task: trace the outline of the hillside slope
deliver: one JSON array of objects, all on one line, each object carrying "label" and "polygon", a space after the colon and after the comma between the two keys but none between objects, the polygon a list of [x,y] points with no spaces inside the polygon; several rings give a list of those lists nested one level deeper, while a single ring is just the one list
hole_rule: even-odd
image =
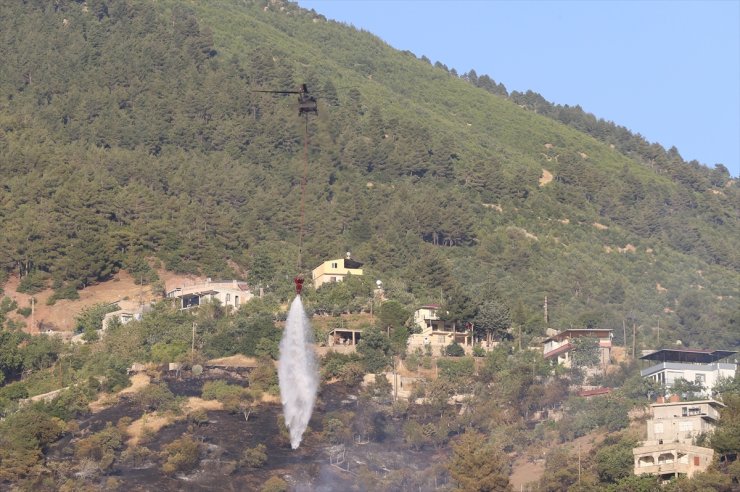
[{"label": "hillside slope", "polygon": [[[541,305],[547,295],[551,324],[558,327],[596,323],[614,328],[620,342],[623,320],[641,325],[641,345],[657,344],[652,328],[660,322],[662,337],[695,346],[737,346],[739,342],[739,186],[703,168],[686,170],[708,186],[689,185],[638,161],[592,137],[475,86],[408,53],[395,51],[376,37],[282,2],[152,2],[134,1],[0,5],[0,172],[5,178],[0,189],[0,275],[21,274],[29,291],[50,285],[63,293],[108,279],[121,267],[137,275],[150,270],[145,258],[156,254],[169,270],[213,276],[232,276],[229,260],[250,271],[250,280],[287,294],[285,277],[296,273],[304,122],[296,116],[294,99],[254,93],[254,89],[286,89],[305,82],[319,94],[319,116],[308,121],[309,151],[304,269],[348,250],[366,262],[367,271],[415,302],[434,300],[459,287],[481,302],[494,293],[516,309],[527,334],[543,332]],[[554,179],[541,187],[540,177],[549,173]]]}]

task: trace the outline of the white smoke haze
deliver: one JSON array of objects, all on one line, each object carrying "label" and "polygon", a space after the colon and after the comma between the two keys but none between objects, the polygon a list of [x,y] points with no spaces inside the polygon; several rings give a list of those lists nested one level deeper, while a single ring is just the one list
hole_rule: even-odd
[{"label": "white smoke haze", "polygon": [[301,442],[303,434],[308,425],[316,399],[319,381],[317,361],[313,347],[313,333],[308,319],[305,313],[300,296],[296,296],[290,307],[285,328],[280,345],[280,354],[278,372],[281,397],[286,425],[289,429],[292,449],[297,449]]}]

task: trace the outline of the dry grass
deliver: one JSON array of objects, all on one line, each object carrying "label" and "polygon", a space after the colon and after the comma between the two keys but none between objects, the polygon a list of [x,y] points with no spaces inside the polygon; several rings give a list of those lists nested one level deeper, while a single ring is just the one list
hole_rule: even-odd
[{"label": "dry grass", "polygon": [[189,413],[198,410],[207,410],[205,411],[214,410],[223,410],[223,405],[220,401],[214,400],[205,400],[201,398],[197,397],[189,397],[184,407],[187,413]]},{"label": "dry grass", "polygon": [[197,397],[189,397],[183,407],[183,413],[179,414],[168,413],[162,414],[156,413],[145,414],[139,419],[133,422],[127,427],[126,431],[129,437],[127,444],[130,446],[135,446],[139,444],[146,433],[156,433],[163,428],[175,422],[186,419],[192,412],[200,410],[209,411],[214,411],[223,410],[223,404],[216,400],[207,400]]},{"label": "dry grass", "polygon": [[512,465],[512,473],[509,479],[510,483],[515,490],[519,490],[524,486],[533,482],[539,482],[544,474],[545,466],[544,460],[539,460],[535,462],[531,462],[528,456],[524,455],[517,458]]},{"label": "dry grass", "polygon": [[101,393],[95,401],[89,403],[89,407],[92,413],[97,413],[102,410],[118,403],[119,401],[119,395],[137,393],[143,388],[150,384],[151,379],[147,374],[139,373],[130,377],[131,382],[131,386],[125,388],[116,394],[105,393]]},{"label": "dry grass", "polygon": [[266,393],[262,393],[262,395],[260,401],[263,403],[281,403],[281,400],[279,396]]},{"label": "dry grass", "polygon": [[251,368],[255,368],[259,366],[257,359],[253,357],[248,357],[241,354],[237,354],[232,356],[209,360],[206,364],[208,366],[232,367]]},{"label": "dry grass", "polygon": [[553,174],[545,169],[543,167],[542,171],[542,175],[539,179],[539,186],[542,187],[546,185],[552,181],[553,179]]},{"label": "dry grass", "polygon": [[101,393],[97,400],[89,403],[89,407],[92,413],[97,413],[102,410],[112,406],[118,403],[118,399],[117,395],[106,393]]},{"label": "dry grass", "polygon": [[[55,330],[66,332],[71,331],[75,325],[77,316],[83,309],[99,303],[118,303],[121,309],[127,309],[132,310],[138,308],[140,302],[148,303],[159,298],[152,293],[151,285],[140,286],[136,284],[133,277],[125,271],[121,270],[115,274],[111,280],[90,286],[78,292],[81,299],[75,300],[59,300],[53,305],[47,305],[46,301],[53,295],[53,289],[47,289],[32,296],[36,299],[35,305],[34,324],[38,325],[53,326]],[[205,279],[198,277],[181,275],[159,269],[157,273],[167,287],[191,285]],[[16,300],[20,308],[30,306],[31,295],[17,292],[20,279],[16,276],[11,276],[3,287],[6,295]],[[31,319],[24,318],[14,312],[9,314],[12,319],[25,322],[27,326],[26,331],[30,333],[38,332],[37,326],[31,326]]]},{"label": "dry grass", "polygon": [[146,432],[155,433],[178,419],[176,415],[168,414],[162,415],[155,413],[145,414],[139,419],[131,423],[126,430],[127,433],[130,437],[127,443],[130,446],[137,446]]},{"label": "dry grass", "polygon": [[138,393],[142,389],[150,384],[151,379],[148,375],[141,373],[133,375],[130,378],[132,385],[120,391],[118,395],[125,394]]}]

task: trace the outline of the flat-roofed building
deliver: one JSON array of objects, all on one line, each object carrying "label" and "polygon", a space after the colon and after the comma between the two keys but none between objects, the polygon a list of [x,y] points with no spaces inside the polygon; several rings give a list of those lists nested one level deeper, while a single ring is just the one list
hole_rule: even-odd
[{"label": "flat-roofed building", "polygon": [[237,308],[243,303],[255,297],[246,283],[235,280],[229,281],[220,281],[214,282],[209,279],[206,282],[188,286],[179,287],[167,292],[167,297],[179,300],[180,309],[189,309],[197,307],[205,301],[218,300],[222,305]]},{"label": "flat-roofed building", "polygon": [[634,471],[636,475],[649,474],[658,475],[661,479],[666,480],[682,475],[690,477],[696,473],[705,471],[711,463],[714,453],[712,449],[695,445],[697,437],[713,433],[720,416],[720,409],[725,406],[720,402],[709,399],[698,401],[680,401],[651,404],[651,418],[647,422],[647,440],[633,450],[634,462]]},{"label": "flat-roofed building", "polygon": [[443,349],[453,343],[459,343],[467,353],[472,351],[473,343],[472,325],[462,323],[458,324],[440,319],[439,313],[440,305],[430,304],[422,306],[414,312],[413,322],[422,332],[412,334],[408,340],[408,348],[411,353],[418,348],[424,350],[431,349],[435,355],[440,354]]},{"label": "flat-roofed building", "polygon": [[312,277],[314,288],[318,288],[325,283],[340,282],[344,280],[348,275],[363,275],[362,263],[358,261],[351,259],[349,252],[347,256],[343,258],[328,260],[324,262],[312,271]]},{"label": "flat-roofed building", "polygon": [[737,363],[734,357],[737,352],[725,350],[669,349],[661,349],[643,356],[639,359],[650,363],[649,367],[641,370],[641,374],[644,378],[648,378],[660,384],[669,391],[676,380],[681,378],[687,381],[697,383],[702,386],[702,394],[709,396],[717,383],[723,378],[735,378]]}]

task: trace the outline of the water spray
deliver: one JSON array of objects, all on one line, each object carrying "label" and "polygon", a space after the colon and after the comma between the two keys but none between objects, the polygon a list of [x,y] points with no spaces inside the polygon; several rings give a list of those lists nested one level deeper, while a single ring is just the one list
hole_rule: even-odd
[{"label": "water spray", "polygon": [[[297,449],[301,443],[302,437],[308,425],[315,403],[319,382],[318,368],[315,354],[313,350],[313,333],[302,303],[300,295],[296,295],[291,305],[280,345],[280,355],[278,373],[281,398],[286,426],[289,430],[292,449]],[[296,289],[299,293],[303,279],[299,283],[296,276]]]}]

